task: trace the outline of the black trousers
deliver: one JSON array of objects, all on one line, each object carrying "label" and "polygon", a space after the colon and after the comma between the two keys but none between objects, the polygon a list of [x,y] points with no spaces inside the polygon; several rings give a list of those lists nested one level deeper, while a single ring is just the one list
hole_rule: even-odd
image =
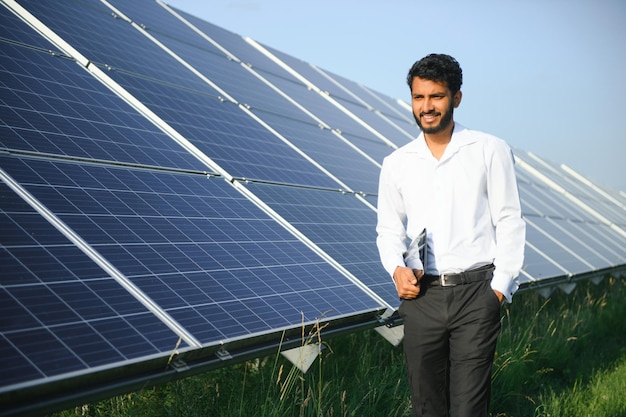
[{"label": "black trousers", "polygon": [[490,280],[478,282],[450,287],[422,287],[420,295],[416,299],[402,301],[398,311],[404,321],[404,337],[403,342],[414,417],[487,417],[491,391],[491,370],[497,341],[501,326],[500,319],[501,305],[490,286]]}]

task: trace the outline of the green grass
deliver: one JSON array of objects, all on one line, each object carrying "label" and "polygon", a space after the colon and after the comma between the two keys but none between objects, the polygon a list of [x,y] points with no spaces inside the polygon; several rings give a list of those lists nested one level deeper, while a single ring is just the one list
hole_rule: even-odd
[{"label": "green grass", "polygon": [[505,312],[502,335],[499,341],[494,367],[492,408],[493,416],[528,416],[532,417],[563,416],[626,417],[626,397],[624,393],[626,357],[626,279],[606,279],[598,286],[588,282],[580,282],[572,294],[556,293],[546,300],[533,291],[521,294]]},{"label": "green grass", "polygon": [[[498,345],[494,367],[491,415],[495,417],[626,417],[626,278],[606,278],[598,285],[583,280],[569,296],[558,291],[546,300],[532,290],[517,294],[513,303],[503,309],[503,329]],[[208,373],[54,414],[55,417],[85,416],[129,417],[134,416],[237,417],[241,416],[276,417],[315,417],[380,416],[391,417],[410,416],[409,396],[401,347],[393,347],[374,331],[366,331],[322,342],[325,348],[307,374],[302,374],[280,355],[276,355],[216,370]]]}]

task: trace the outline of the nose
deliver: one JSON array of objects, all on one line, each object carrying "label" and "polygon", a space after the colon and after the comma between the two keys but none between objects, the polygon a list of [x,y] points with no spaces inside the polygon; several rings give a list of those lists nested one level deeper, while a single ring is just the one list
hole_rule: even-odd
[{"label": "nose", "polygon": [[427,97],[423,97],[421,101],[420,106],[420,113],[427,113],[434,110],[434,104],[432,99]]}]

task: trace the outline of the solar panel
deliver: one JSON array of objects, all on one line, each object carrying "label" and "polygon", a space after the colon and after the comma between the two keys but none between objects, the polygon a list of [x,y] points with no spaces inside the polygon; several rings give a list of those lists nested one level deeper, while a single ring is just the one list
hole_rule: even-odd
[{"label": "solar panel", "polygon": [[[223,98],[220,93],[204,81],[187,70],[178,62],[124,20],[111,17],[110,11],[101,3],[87,4],[83,2],[58,4],[33,2],[27,4],[30,10],[75,47],[95,62],[106,63],[109,75],[213,160],[235,177],[257,178],[271,181],[321,186],[336,186],[335,182],[247,114],[233,102]],[[70,14],[82,16],[80,21],[68,23],[66,17]],[[229,63],[225,58],[221,58],[225,64]],[[98,31],[93,30],[94,25],[98,26]],[[214,55],[206,54],[208,60]]]},{"label": "solar panel", "polygon": [[361,149],[356,149],[340,138],[334,133],[328,130],[321,130],[317,127],[310,128],[294,121],[284,122],[283,117],[262,112],[255,112],[272,126],[277,126],[281,133],[288,137],[290,141],[311,158],[316,161],[338,181],[334,188],[339,188],[370,193],[376,193],[378,184],[378,170],[375,160],[370,159],[369,155],[363,153]]},{"label": "solar panel", "polygon": [[[551,258],[547,255],[547,251],[543,244],[541,249],[529,242],[536,242],[536,240],[529,240],[537,237],[536,230],[532,228],[529,228],[527,241],[524,254],[524,262],[522,270],[518,280],[522,289],[536,282],[540,282],[549,278],[552,279],[567,278],[568,274],[566,270],[560,266],[556,259]],[[556,253],[562,252],[558,247]]]},{"label": "solar panel", "polygon": [[387,304],[395,309],[400,303],[393,283],[387,272],[381,267],[375,242],[376,214],[353,195],[330,190],[301,188],[252,183],[247,186],[256,195],[331,256],[374,292],[384,299]]},{"label": "solar panel", "polygon": [[[377,171],[371,168],[376,163],[327,130],[320,134],[319,122],[286,100],[240,65],[228,60],[226,56],[205,40],[176,20],[172,21],[167,20],[163,26],[168,27],[178,24],[181,29],[177,38],[168,37],[158,32],[153,33],[157,38],[236,99],[244,100],[259,117],[275,129],[294,145],[338,178],[339,186],[375,193],[377,181]],[[282,148],[272,150],[279,142],[276,138],[268,139],[268,132],[257,133],[259,126],[249,118],[242,122],[240,117],[247,117],[235,110],[235,114],[227,117],[238,117],[236,123],[240,131],[248,131],[245,146],[248,152],[253,153],[254,164],[246,160],[245,171],[240,172],[232,166],[241,156],[242,145],[236,144],[239,149],[237,155],[228,155],[228,161],[221,161],[223,166],[234,176],[286,182],[303,182],[297,178],[312,177],[311,171],[301,172],[310,165],[305,161],[295,160],[293,169],[289,169],[288,160]],[[191,120],[195,112],[189,104],[181,103],[164,111],[169,117],[181,108],[185,114],[180,116],[184,123],[170,122],[187,137],[192,138],[207,135],[195,134],[189,131],[205,124]],[[124,12],[130,7],[132,11],[139,13],[149,9],[149,16],[175,18],[154,3],[140,5],[133,8],[126,3],[122,3]],[[251,168],[263,164],[264,159],[268,159],[265,169],[289,171],[279,178],[266,171],[250,172]],[[224,138],[228,138],[228,130],[222,126],[226,116],[219,116],[220,126],[215,126]],[[379,160],[389,151],[389,147],[377,141],[379,149],[377,156]],[[152,95],[158,87],[146,86],[143,90]],[[205,152],[219,162],[220,158],[212,149]],[[309,104],[313,93],[307,91],[300,83],[299,88],[307,93]],[[320,186],[332,186],[324,176],[326,182],[321,181],[314,184]],[[116,78],[125,86],[133,82]],[[330,105],[320,98],[325,109]],[[253,146],[254,140],[258,137],[259,146]],[[226,65],[230,67],[229,72],[221,69]],[[281,160],[281,164],[273,163],[277,157]],[[153,26],[148,18],[148,31]],[[212,110],[205,110],[201,114],[210,114]],[[220,146],[221,153],[226,151],[225,146]],[[265,148],[271,151],[269,160]],[[129,89],[138,95],[138,90],[133,90],[131,85]],[[149,102],[142,94],[144,102]],[[167,92],[168,98],[174,94]],[[194,100],[193,106],[199,107]],[[180,36],[185,36],[183,43]],[[111,57],[107,62],[114,62]]]},{"label": "solar panel", "polygon": [[[14,65],[5,72],[14,78],[6,84],[16,98],[19,92],[13,89],[19,78],[41,85],[58,85],[64,79],[63,87],[54,89],[55,94],[43,94],[34,87],[29,88],[33,99],[20,103],[4,102],[3,117],[6,131],[17,132],[2,146],[19,157],[2,157],[1,166],[34,194],[41,202],[115,269],[202,345],[219,344],[245,336],[251,339],[263,333],[275,333],[320,319],[331,320],[335,317],[357,316],[369,311],[371,321],[381,304],[363,292],[316,253],[293,237],[221,178],[210,182],[227,194],[212,195],[213,200],[207,205],[207,179],[200,163],[97,82],[70,59],[64,57],[60,70],[51,54],[21,45],[3,44],[3,53]],[[90,341],[94,336],[64,313],[63,302],[46,302],[45,293],[32,292],[45,308],[72,322],[56,336],[61,342],[84,353],[85,370],[97,367],[90,356],[103,350]],[[1,329],[21,357],[36,363],[39,357],[46,358],[46,345],[36,344],[31,348],[7,329]],[[129,151],[117,154],[99,143],[108,144],[101,136],[128,139]],[[91,300],[83,290],[70,288],[62,295],[84,303]],[[155,353],[165,357],[171,354],[180,336],[172,333],[170,342]],[[52,108],[57,109],[54,116],[70,122],[37,123],[31,121],[48,118]],[[55,376],[75,372],[74,361],[68,360]],[[217,210],[238,212],[237,218],[221,217],[217,220],[206,216],[217,216]],[[135,313],[138,330],[150,335],[151,329]],[[68,265],[60,264],[85,278],[75,262],[65,259]],[[108,367],[120,362],[103,353],[100,358]],[[39,63],[43,71],[35,74],[29,72],[32,62]],[[12,380],[3,382],[3,392],[12,392]],[[35,336],[47,342],[45,325]],[[28,384],[36,384],[29,372],[21,372]],[[21,53],[32,55],[19,62],[13,58]],[[105,100],[95,100],[92,94],[109,94]],[[18,286],[11,292],[22,294],[28,290]],[[113,333],[109,339],[98,337],[110,344],[117,340]],[[27,128],[18,124],[15,119],[29,121]],[[103,108],[93,109],[89,105],[105,102]],[[39,99],[41,108],[26,107]],[[43,106],[50,103],[64,102],[64,106]],[[31,140],[29,134],[39,134],[39,141]],[[5,19],[21,26],[10,14]],[[60,140],[49,132],[56,127]],[[19,309],[11,312],[17,317],[24,313]],[[75,86],[82,76],[82,89]],[[22,117],[4,117],[12,112]],[[166,326],[148,312],[161,327]],[[143,140],[154,145],[141,147]],[[88,310],[75,309],[88,316]],[[35,270],[36,275],[43,275],[45,271]],[[83,94],[72,94],[75,88]]]},{"label": "solar panel", "polygon": [[[256,308],[265,308],[257,314],[275,314],[284,327],[314,321],[324,314],[342,315],[377,309],[379,304],[355,290],[355,286],[319,256],[305,246],[222,179],[209,180],[202,174],[187,174],[71,163],[11,158],[0,158],[3,168],[151,299],[185,327],[205,328],[194,335],[202,344],[214,343],[243,335],[275,330],[272,326],[264,325],[254,315],[233,318],[223,303],[245,308],[250,302]],[[239,325],[224,329],[218,322],[235,319]],[[274,305],[291,306],[281,315],[275,311]],[[179,211],[178,207],[193,208],[195,213]],[[214,314],[206,315],[202,311],[210,306]],[[323,296],[324,302],[319,303],[317,296]]]},{"label": "solar panel", "polygon": [[[9,387],[27,383],[35,385],[57,380],[60,375],[79,374],[101,367],[118,367],[157,355],[167,354],[176,347],[179,337],[94,262],[90,259],[4,183],[0,182],[1,205],[0,210],[0,263],[2,267],[2,285],[0,289],[0,312],[3,318],[0,322],[0,334],[2,373],[0,395],[7,392],[16,393]],[[187,345],[183,342],[181,349]]]},{"label": "solar panel", "polygon": [[[337,111],[337,107],[332,104],[321,95],[311,90],[308,86],[254,48],[240,37],[187,14],[177,11],[183,18],[214,41],[218,43],[232,56],[250,66],[253,70],[290,97],[297,102],[305,106],[307,110],[318,118],[326,125],[339,132],[348,134],[352,138],[362,139],[352,143],[379,162],[393,149],[388,139],[382,140],[365,127],[363,120],[359,123],[345,113]],[[274,104],[273,101],[264,100],[262,105],[254,107],[272,112],[268,107]],[[254,106],[254,93],[246,95],[246,102]],[[380,117],[372,113],[371,117],[375,118],[371,123],[379,123]],[[398,137],[398,143],[407,143],[406,137],[402,140]],[[369,146],[369,149],[363,148],[362,145]],[[386,109],[387,105],[381,107]],[[392,111],[392,115],[397,114]]]},{"label": "solar panel", "polygon": [[623,263],[626,244],[626,233],[618,226],[613,226],[605,218],[612,218],[619,222],[619,216],[614,213],[620,208],[608,200],[603,204],[588,204],[589,193],[594,192],[586,190],[584,185],[565,177],[564,173],[536,160],[524,151],[516,150],[517,165],[516,169],[522,206],[522,212],[527,224],[527,241],[524,272],[521,282],[525,284],[548,278],[562,277],[568,278],[597,270],[603,270],[614,267]]},{"label": "solar panel", "polygon": [[[320,129],[320,122],[292,104],[240,65],[226,61],[225,55],[212,65],[219,68],[225,64],[234,67],[227,72],[210,69],[204,63],[212,61],[204,54],[195,57],[192,52],[202,51],[199,46],[195,49],[181,46],[170,39],[159,38],[177,51],[178,54],[204,73],[236,99],[243,99],[250,110],[297,148],[338,179],[334,186],[375,192],[377,180],[377,172],[371,168],[375,163],[351,147],[327,129]],[[281,160],[281,164],[274,164],[273,169],[286,169],[285,160],[281,155],[275,155]],[[270,175],[261,176],[257,174],[256,179],[274,180]],[[331,186],[331,183],[317,182],[318,186]],[[306,161],[298,161],[296,169],[307,163]],[[237,176],[243,176],[235,171],[229,171]],[[289,181],[294,182],[294,176]],[[252,176],[246,174],[247,179]]]},{"label": "solar panel", "polygon": [[[369,127],[389,141],[395,144],[408,142],[411,135],[407,132],[415,132],[415,123],[402,123],[398,120],[393,125],[388,118],[382,117],[386,111],[385,107],[380,106],[376,108],[370,106],[367,100],[358,96],[354,83],[340,82],[340,78],[318,70],[308,63],[269,47],[265,47],[275,56],[294,70],[322,92],[328,94],[349,112],[367,123]],[[345,132],[352,131],[346,128]],[[351,87],[352,91],[347,88]]]},{"label": "solar panel", "polygon": [[619,235],[615,235],[613,239],[606,239],[606,235],[614,235],[615,233],[611,231],[610,227],[597,222],[593,222],[581,221],[571,217],[565,217],[561,214],[553,215],[548,215],[528,211],[528,198],[522,197],[525,219],[533,225],[542,219],[546,218],[551,222],[562,225],[559,230],[555,230],[549,235],[557,237],[560,241],[569,246],[578,242],[584,246],[585,250],[580,248],[574,251],[574,255],[570,254],[565,256],[574,256],[583,259],[588,258],[597,258],[598,262],[593,269],[600,269],[612,266],[619,263],[622,255],[623,244]]},{"label": "solar panel", "polygon": [[[303,324],[352,316],[354,320],[367,313],[372,321],[383,306],[352,281],[290,234],[222,179],[207,179],[205,175],[11,157],[0,157],[0,166],[93,250],[98,261],[119,272],[120,280],[133,287],[155,307],[152,313],[138,314],[135,299],[100,270],[92,271],[92,263],[72,244],[50,243],[52,253],[61,252],[51,261],[47,253],[37,256],[37,246],[14,261],[32,268],[33,279],[54,281],[40,287],[3,273],[4,297],[17,301],[4,303],[9,323],[20,323],[18,329],[3,327],[1,331],[12,354],[3,356],[2,362],[18,357],[36,364],[41,360],[42,376],[62,376],[103,366],[120,367],[126,359],[113,346],[119,337],[131,326],[128,343],[139,334],[148,339],[160,337],[157,352],[135,349],[133,359],[158,354],[163,360],[156,365],[162,371],[178,340],[186,340],[195,349],[213,346],[213,352],[232,341],[274,334],[277,341],[281,332],[289,330],[299,333]],[[23,378],[29,388],[42,382],[18,367],[11,374]],[[108,310],[132,314],[125,324],[115,327],[120,319],[106,316]],[[156,318],[162,315],[170,326],[183,329],[182,334],[158,331],[166,326]],[[15,380],[3,380],[0,396],[16,389]],[[21,253],[28,244],[1,242],[10,251]],[[19,213],[10,210],[3,218],[3,223],[20,221]],[[25,324],[24,317],[44,317],[39,326]],[[60,279],[58,270],[74,275]],[[95,312],[98,325],[89,325]],[[30,214],[40,223],[45,223],[42,217]],[[123,298],[129,306],[119,306]]]},{"label": "solar panel", "polygon": [[[54,2],[20,1],[43,25],[10,0],[0,10],[0,226],[1,298],[0,351],[1,355],[0,404],[16,415],[25,410],[46,410],[161,381],[298,345],[303,326],[324,321],[326,335],[381,325],[380,314],[392,311],[399,303],[393,283],[380,264],[375,244],[376,194],[380,162],[394,149],[418,134],[408,106],[351,81],[152,0],[132,1],[69,0]],[[523,215],[528,224],[525,263],[520,280],[524,289],[545,282],[558,283],[624,267],[626,240],[625,198],[526,152],[515,149]]]},{"label": "solar panel", "polygon": [[[40,44],[38,48],[5,41],[0,52],[2,58],[1,91],[2,121],[0,125],[0,146],[6,150],[76,157],[186,169],[202,169],[202,164],[119,98],[88,73],[80,68],[73,59],[61,56],[59,52],[50,52]],[[5,10],[2,15],[1,36],[6,39],[31,39],[33,31]]]},{"label": "solar panel", "polygon": [[601,218],[613,223],[618,224],[622,228],[626,227],[626,222],[624,216],[626,209],[626,205],[620,203],[618,199],[604,192],[594,185],[582,182],[577,178],[567,172],[544,161],[533,154],[526,152],[523,160],[532,170],[536,171],[537,175],[544,176],[549,179],[551,184],[562,192],[566,193],[573,202],[579,205],[596,219]]},{"label": "solar panel", "polygon": [[[394,99],[381,93],[368,88],[361,84],[357,84],[352,81],[331,73],[332,78],[341,84],[347,86],[369,105],[368,106],[375,109],[393,125],[397,127],[401,132],[409,134],[404,141],[401,136],[394,135],[394,143],[401,145],[408,143],[413,139],[416,125],[410,109],[410,105],[401,99]],[[321,71],[327,75],[327,72],[317,67],[317,71]]]}]

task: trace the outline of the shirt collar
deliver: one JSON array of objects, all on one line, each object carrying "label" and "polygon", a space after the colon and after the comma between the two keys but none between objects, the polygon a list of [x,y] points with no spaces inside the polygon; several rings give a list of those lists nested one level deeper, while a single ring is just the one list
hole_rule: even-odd
[{"label": "shirt collar", "polygon": [[[455,123],[451,140],[446,150],[445,154],[450,156],[457,152],[462,147],[476,141],[476,136],[468,134],[469,130],[464,126],[456,122]],[[407,145],[406,151],[410,153],[416,153],[420,157],[428,158],[433,156],[426,144],[423,132],[422,131],[418,137]]]}]

